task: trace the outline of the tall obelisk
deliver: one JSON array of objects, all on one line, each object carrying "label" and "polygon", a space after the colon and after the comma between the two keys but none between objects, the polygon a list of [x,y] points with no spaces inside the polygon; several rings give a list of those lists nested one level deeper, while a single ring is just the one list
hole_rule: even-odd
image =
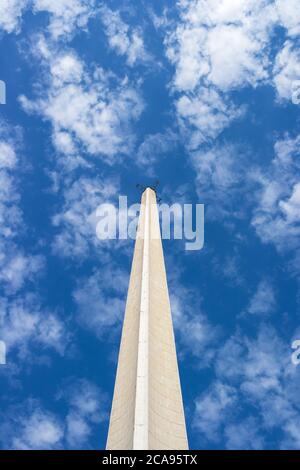
[{"label": "tall obelisk", "polygon": [[145,450],[168,449],[188,449],[186,430],[175,344],[169,297],[159,223],[159,218],[155,192],[148,187],[143,193],[129,286],[120,348],[113,400],[106,449],[111,450],[140,449]]}]

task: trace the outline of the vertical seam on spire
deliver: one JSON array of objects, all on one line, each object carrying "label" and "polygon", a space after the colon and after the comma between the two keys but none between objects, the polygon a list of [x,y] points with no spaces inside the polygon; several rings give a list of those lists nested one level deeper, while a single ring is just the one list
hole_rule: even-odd
[{"label": "vertical seam on spire", "polygon": [[146,193],[144,231],[143,235],[144,239],[143,247],[142,270],[141,296],[140,307],[138,346],[137,373],[136,382],[136,398],[134,422],[133,449],[136,450],[140,449],[143,450],[148,450],[149,406],[149,343],[149,253],[150,216],[149,213],[149,191],[147,188]]}]

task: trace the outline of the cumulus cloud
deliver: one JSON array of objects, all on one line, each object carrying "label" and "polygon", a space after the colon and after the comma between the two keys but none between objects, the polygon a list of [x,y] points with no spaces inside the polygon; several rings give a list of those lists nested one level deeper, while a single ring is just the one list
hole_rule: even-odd
[{"label": "cumulus cloud", "polygon": [[22,288],[25,282],[32,281],[43,271],[45,264],[44,256],[38,255],[26,255],[17,249],[14,244],[6,244],[6,248],[9,248],[9,252],[3,253],[1,257],[3,264],[0,274],[0,282],[3,282],[8,292],[15,292]]},{"label": "cumulus cloud", "polygon": [[[172,313],[174,321],[174,327],[177,332],[181,346],[181,353],[183,354],[189,353],[195,356],[198,361],[198,367],[207,367],[213,359],[215,354],[215,350],[214,348],[221,332],[220,328],[210,323],[206,315],[202,312],[199,303],[195,313],[195,304],[191,305],[187,305],[181,300],[188,297],[181,298],[171,290],[171,299]],[[185,292],[190,295],[192,292]]]},{"label": "cumulus cloud", "polygon": [[17,177],[20,163],[18,153],[18,136],[14,134],[4,122],[0,122],[0,221],[1,225],[0,244],[0,258],[1,264],[0,277],[0,281],[2,285],[7,291],[12,292],[18,291],[29,280],[33,280],[38,273],[41,272],[44,266],[44,260],[42,256],[26,253],[19,247],[18,240],[19,231],[23,231],[23,216],[20,206],[20,184]]},{"label": "cumulus cloud", "polygon": [[193,421],[193,425],[198,432],[205,434],[207,438],[213,441],[218,440],[218,436],[220,431],[220,427],[225,423],[231,414],[237,400],[237,393],[234,387],[229,386],[218,381],[216,381],[211,388],[196,399],[194,416]]},{"label": "cumulus cloud", "polygon": [[[33,56],[41,61],[42,68],[47,75],[42,75],[41,83],[43,91],[32,100],[24,96],[19,97],[21,104],[28,113],[36,113],[52,123],[52,141],[56,150],[57,166],[49,175],[53,180],[55,191],[63,190],[63,202],[52,220],[57,229],[52,246],[54,253],[64,256],[76,257],[80,259],[89,255],[91,247],[100,246],[96,234],[96,221],[95,212],[100,203],[110,201],[117,191],[117,183],[109,178],[104,180],[94,176],[93,166],[98,158],[110,165],[121,162],[130,155],[135,144],[133,125],[138,119],[143,109],[143,102],[137,89],[130,85],[127,78],[120,79],[112,73],[99,68],[88,69],[86,65],[74,51],[61,48],[58,52],[52,42],[48,44],[44,36],[39,36],[32,49]],[[74,171],[80,167],[87,176],[75,177]]]},{"label": "cumulus cloud", "polygon": [[63,434],[63,430],[60,421],[51,413],[39,408],[38,408],[33,411],[31,415],[22,417],[19,421],[20,431],[19,436],[15,436],[12,440],[11,448],[18,450],[39,450],[54,449],[58,447]]},{"label": "cumulus cloud", "polygon": [[154,176],[154,166],[156,162],[163,158],[171,150],[175,148],[178,140],[176,134],[171,131],[167,131],[166,133],[159,133],[147,135],[143,141],[139,146],[137,152],[136,159],[136,163],[144,169],[146,170],[149,175]]},{"label": "cumulus cloud", "polygon": [[243,450],[247,449],[254,450],[260,450],[264,449],[265,443],[265,439],[263,434],[259,426],[259,422],[254,417],[250,417],[238,423],[228,425],[225,430],[226,442],[226,446],[228,449]]},{"label": "cumulus cloud", "polygon": [[99,426],[102,422],[107,420],[107,408],[106,397],[100,388],[90,381],[86,379],[71,380],[66,387],[66,391],[62,393],[62,397],[67,401],[69,410],[66,419],[66,430],[65,437],[69,448],[73,449],[86,448],[87,443],[92,432],[93,427]]},{"label": "cumulus cloud", "polygon": [[80,282],[80,284],[73,293],[74,299],[77,305],[77,319],[80,325],[94,333],[99,337],[106,335],[110,332],[115,332],[113,327],[117,327],[121,326],[121,319],[125,311],[126,291],[128,284],[128,274],[124,271],[110,263],[102,266],[101,270],[94,272],[92,276]]},{"label": "cumulus cloud", "polygon": [[17,159],[16,155],[15,150],[11,144],[7,142],[1,140],[0,145],[0,167],[1,169],[6,168],[12,168],[16,165]]},{"label": "cumulus cloud", "polygon": [[[251,338],[238,331],[230,337],[224,345],[219,349],[215,366],[216,379],[211,383],[211,388],[202,394],[196,402],[194,425],[203,437],[216,443],[224,441],[227,448],[236,449],[259,449],[266,446],[263,437],[266,430],[275,432],[281,430],[273,444],[275,448],[297,448],[299,440],[299,433],[295,432],[300,412],[295,391],[299,383],[296,369],[291,363],[289,345],[284,342],[273,328],[269,325],[261,324],[256,336]],[[201,423],[202,413],[204,413],[206,426]]]},{"label": "cumulus cloud", "polygon": [[279,99],[292,101],[299,100],[300,88],[300,54],[295,44],[289,40],[284,45],[276,57],[273,73],[274,73],[274,81]]},{"label": "cumulus cloud", "polygon": [[119,55],[126,56],[126,61],[129,66],[132,66],[139,62],[149,62],[150,58],[150,54],[146,52],[141,28],[137,27],[133,27],[124,22],[119,11],[114,11],[105,5],[101,5],[100,12],[101,19],[104,25],[106,35],[108,39],[109,46],[119,54]]},{"label": "cumulus cloud", "polygon": [[228,91],[237,87],[249,85],[254,86],[268,78],[270,44],[275,25],[282,24],[289,32],[297,22],[297,17],[292,12],[298,12],[294,1],[268,0],[238,0],[229,2],[225,0],[183,0],[178,3],[181,20],[167,39],[167,55],[176,66],[176,74],[174,80],[174,85],[178,90],[187,91],[193,91],[197,86],[210,84],[224,91]]},{"label": "cumulus cloud", "polygon": [[7,346],[7,354],[11,355],[15,353],[24,360],[27,356],[33,358],[31,349],[37,345],[41,350],[46,349],[53,349],[62,356],[68,344],[70,338],[68,333],[64,324],[55,313],[42,308],[37,297],[31,294],[26,295],[12,300],[5,298],[0,298],[0,317],[2,321],[2,328],[1,337],[5,342]]},{"label": "cumulus cloud", "polygon": [[23,96],[19,97],[25,111],[38,113],[51,122],[53,131],[52,138],[57,150],[70,158],[76,157],[78,153],[86,152],[94,156],[101,157],[107,164],[113,164],[122,156],[130,154],[134,140],[134,136],[131,126],[139,117],[143,109],[143,103],[138,91],[129,84],[126,76],[122,81],[111,73],[97,67],[92,73],[86,69],[85,65],[73,51],[58,52],[49,48],[41,36],[35,49],[35,53],[44,60],[44,65],[49,77],[49,82],[46,86],[43,96],[33,101]]},{"label": "cumulus cloud", "polygon": [[275,3],[281,25],[286,28],[289,36],[297,36],[300,32],[300,16],[299,5],[297,0],[275,0]]},{"label": "cumulus cloud", "polygon": [[256,291],[250,301],[247,311],[248,313],[258,315],[265,315],[269,314],[273,312],[276,304],[274,290],[272,285],[268,279],[263,279],[258,285]]},{"label": "cumulus cloud", "polygon": [[268,53],[269,39],[276,17],[273,6],[266,0],[255,1],[249,0],[227,2],[223,0],[181,0],[179,4],[180,20],[173,31],[169,33],[166,39],[166,50],[168,58],[175,66],[175,74],[172,84],[174,91],[179,92],[180,96],[176,101],[177,110],[180,118],[184,117],[186,125],[195,127],[193,139],[199,144],[208,139],[214,138],[235,119],[242,115],[242,109],[237,109],[224,95],[232,90],[250,85],[255,86],[268,78]]},{"label": "cumulus cloud", "polygon": [[[298,58],[294,38],[299,30],[298,11],[295,1],[267,0],[182,0],[178,2],[179,21],[169,24],[162,24],[166,35],[165,41],[167,57],[175,67],[175,71],[171,86],[175,99],[175,104],[180,123],[189,134],[185,140],[189,142],[188,147],[194,149],[203,143],[215,138],[235,120],[243,116],[245,109],[235,105],[233,91],[247,87],[257,87],[261,85],[274,85],[280,98],[291,99],[294,92],[295,80],[299,81]],[[283,27],[288,40],[274,57],[274,49],[272,43],[277,26]]]},{"label": "cumulus cloud", "polygon": [[[196,151],[191,154],[192,163],[196,173],[197,192],[200,198],[205,200],[206,206],[206,217],[213,220],[240,218],[244,218],[251,201],[252,195],[250,189],[253,185],[252,171],[249,162],[251,155],[242,145],[234,145],[223,143]],[[243,198],[241,200],[241,194],[243,194]]]},{"label": "cumulus cloud", "polygon": [[69,184],[64,191],[64,203],[61,209],[53,218],[53,225],[58,228],[58,232],[53,241],[53,251],[60,256],[65,257],[76,257],[80,260],[90,254],[90,250],[97,246],[100,249],[101,244],[97,237],[96,232],[97,219],[96,214],[98,206],[102,203],[109,203],[117,191],[117,185],[114,180],[104,180],[82,176]]},{"label": "cumulus cloud", "polygon": [[[9,366],[9,373],[18,370],[18,359],[25,362],[27,366],[39,360],[48,360],[47,353],[54,350],[62,356],[69,341],[69,335],[64,324],[55,313],[41,306],[38,296],[30,293],[32,286],[36,287],[36,280],[45,270],[45,258],[40,254],[34,254],[22,247],[22,238],[26,232],[23,219],[23,214],[20,208],[22,195],[21,190],[20,177],[21,161],[19,136],[1,121],[0,132],[0,220],[1,224],[0,247],[0,286],[2,295],[0,301],[1,340],[5,341]],[[45,351],[45,355],[35,356],[32,351],[38,347],[41,351]]]},{"label": "cumulus cloud", "polygon": [[0,30],[3,29],[6,33],[19,32],[22,15],[28,5],[30,0],[2,0],[0,4]]},{"label": "cumulus cloud", "polygon": [[214,139],[233,121],[244,114],[244,108],[235,106],[229,102],[226,98],[224,99],[218,91],[212,88],[202,88],[201,92],[190,95],[183,94],[176,102],[176,107],[179,123],[186,141],[186,147],[191,151],[197,150],[203,143],[208,142]]},{"label": "cumulus cloud", "polygon": [[70,377],[62,383],[52,407],[58,403],[63,405],[65,411],[59,413],[47,408],[39,400],[31,398],[1,410],[0,437],[1,447],[6,449],[27,450],[78,449],[85,449],[91,447],[88,443],[92,430],[107,420],[107,401],[106,396],[100,388],[92,382],[84,378],[75,379]]},{"label": "cumulus cloud", "polygon": [[217,276],[222,278],[222,282],[230,286],[235,287],[241,287],[245,284],[245,280],[244,275],[241,268],[241,255],[235,247],[234,253],[229,255],[221,256],[214,255],[211,259],[211,264],[214,272]]},{"label": "cumulus cloud", "polygon": [[33,13],[44,12],[49,13],[50,19],[48,29],[50,33],[55,40],[63,36],[70,36],[76,29],[81,30],[87,27],[88,21],[95,13],[95,0],[55,0],[54,2],[50,0],[33,0]]},{"label": "cumulus cloud", "polygon": [[268,176],[260,174],[257,179],[260,183],[260,189],[258,196],[257,206],[254,211],[252,223],[258,235],[264,243],[273,243],[279,252],[292,253],[296,256],[299,252],[299,231],[300,209],[299,172],[300,168],[299,163],[299,149],[300,137],[292,138],[287,135],[284,139],[277,141],[275,145],[275,157],[268,172]]},{"label": "cumulus cloud", "polygon": [[211,364],[216,352],[215,346],[221,335],[221,328],[210,322],[202,308],[202,300],[196,290],[191,288],[185,287],[180,280],[181,274],[177,266],[172,263],[172,268],[169,272],[170,274],[168,279],[172,316],[176,333],[176,337],[179,342],[182,356],[189,354],[195,357],[199,368],[204,368]]},{"label": "cumulus cloud", "polygon": [[268,31],[271,26],[274,15],[268,1],[262,0],[256,1],[248,0],[228,2],[223,0],[195,0],[188,2],[184,0],[179,3],[182,21],[176,29],[175,36],[171,36],[169,45],[168,55],[176,64],[176,74],[174,86],[182,90],[193,90],[199,83],[203,79],[225,91],[248,83],[254,84],[266,77],[265,67],[268,63],[264,59],[264,54],[268,39]]},{"label": "cumulus cloud", "polygon": [[17,228],[20,224],[22,220],[22,215],[18,205],[20,197],[18,189],[17,183],[11,170],[15,168],[17,159],[13,144],[5,142],[2,140],[0,144],[0,152],[1,156],[0,165],[0,217],[2,229],[1,234],[1,244],[4,244],[6,240],[13,238]]},{"label": "cumulus cloud", "polygon": [[300,183],[296,183],[293,188],[293,191],[290,197],[287,201],[282,201],[280,202],[280,206],[283,211],[285,215],[287,220],[291,223],[295,223],[299,221],[300,209]]},{"label": "cumulus cloud", "polygon": [[95,13],[95,4],[94,0],[57,0],[54,2],[50,0],[1,0],[0,9],[0,28],[8,33],[16,33],[20,32],[22,16],[26,10],[30,8],[33,13],[37,14],[41,12],[49,14],[49,21],[48,30],[54,40],[64,37],[71,37],[75,30],[81,30],[87,27],[88,21]]},{"label": "cumulus cloud", "polygon": [[64,430],[63,424],[59,418],[52,412],[43,407],[38,400],[31,398],[23,402],[9,406],[1,411],[0,438],[1,448],[20,450],[48,450],[61,448],[61,446]]}]

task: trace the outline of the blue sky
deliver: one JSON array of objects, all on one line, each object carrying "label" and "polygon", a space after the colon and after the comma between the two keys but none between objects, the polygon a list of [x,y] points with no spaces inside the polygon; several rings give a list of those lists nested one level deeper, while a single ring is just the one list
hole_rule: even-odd
[{"label": "blue sky", "polygon": [[300,12],[298,0],[192,0],[145,2],[79,0],[2,0],[0,4],[0,77],[7,85],[7,103],[0,108],[0,338],[7,344],[7,364],[0,366],[1,401],[0,448],[104,449],[133,247],[133,241],[98,241],[95,229],[95,211],[102,201],[117,204],[119,195],[127,195],[130,203],[138,202],[140,196],[135,183],[152,184],[157,177],[160,181],[159,195],[164,202],[205,203],[205,246],[200,252],[184,251],[184,242],[164,240],[164,245],[190,448],[198,449],[300,449],[300,369],[291,363],[292,341],[300,338],[299,317],[300,241],[300,103]]}]

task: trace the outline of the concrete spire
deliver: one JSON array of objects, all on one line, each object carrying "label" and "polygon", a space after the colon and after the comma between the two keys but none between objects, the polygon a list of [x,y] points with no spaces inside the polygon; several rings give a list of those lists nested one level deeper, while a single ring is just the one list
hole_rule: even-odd
[{"label": "concrete spire", "polygon": [[172,321],[160,230],[155,191],[148,188],[143,192],[141,209],[132,265],[117,370],[107,443],[107,450],[141,449],[146,450],[169,449],[188,449],[187,439]]}]

